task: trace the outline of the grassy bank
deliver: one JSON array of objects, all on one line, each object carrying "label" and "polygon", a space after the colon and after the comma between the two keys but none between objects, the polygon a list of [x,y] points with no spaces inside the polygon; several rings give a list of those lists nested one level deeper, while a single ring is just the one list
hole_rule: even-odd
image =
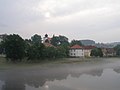
[{"label": "grassy bank", "polygon": [[21,61],[23,62],[18,62],[14,63],[10,61],[7,61],[4,57],[0,57],[0,69],[12,68],[21,67],[19,68],[24,67],[32,67],[36,66],[43,67],[45,66],[46,68],[46,66],[56,64],[56,65],[59,64],[59,65],[62,64],[72,64],[79,63],[77,64],[81,63],[79,64],[86,63],[98,63],[103,62],[101,63],[105,62],[104,63],[109,61],[113,58],[108,58],[108,60],[105,59],[107,58],[68,58],[56,59],[52,59],[40,60],[28,61],[25,59]]},{"label": "grassy bank", "polygon": [[45,67],[52,66],[56,65],[54,66],[71,65],[76,64],[81,66],[82,65],[91,64],[95,65],[96,63],[96,65],[102,63],[108,63],[115,62],[120,60],[120,58],[111,58],[113,57],[109,58],[69,58],[55,59],[50,59],[46,60],[48,59],[44,60],[35,60],[35,62],[31,61],[27,61],[25,58],[22,62],[18,62],[14,63],[10,61],[7,61],[4,57],[0,57],[0,70],[4,69],[8,69],[21,68],[26,68],[41,67]]}]

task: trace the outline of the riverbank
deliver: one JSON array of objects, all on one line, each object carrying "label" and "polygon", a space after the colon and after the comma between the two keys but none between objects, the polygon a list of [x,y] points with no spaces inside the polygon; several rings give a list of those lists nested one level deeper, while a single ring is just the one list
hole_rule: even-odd
[{"label": "riverbank", "polygon": [[[94,63],[105,62],[103,63],[108,62],[111,60],[112,62],[112,59],[116,59],[114,58],[67,58],[57,59],[51,60],[53,59],[49,60],[42,60],[34,62],[33,61],[19,62],[14,63],[9,61],[8,63],[4,57],[0,57],[0,68],[5,68],[20,67],[29,67],[40,66],[42,66],[40,67],[54,64],[58,65],[59,63],[59,65],[64,64],[72,64],[79,63],[77,64],[88,63]],[[120,58],[116,58],[118,60]]]}]

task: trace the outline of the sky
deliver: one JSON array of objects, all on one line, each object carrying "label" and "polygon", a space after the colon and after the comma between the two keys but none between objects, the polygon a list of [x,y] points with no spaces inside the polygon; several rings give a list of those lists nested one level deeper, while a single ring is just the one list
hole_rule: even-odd
[{"label": "sky", "polygon": [[120,0],[0,0],[0,34],[4,34],[5,33],[10,34],[14,34],[12,33],[18,34],[24,38],[29,38],[35,34],[39,34],[39,35],[43,36],[47,33],[51,38],[54,35],[63,35],[69,38],[70,40],[75,39],[79,40],[86,39],[91,39],[96,41],[97,42],[116,42],[120,41]]}]

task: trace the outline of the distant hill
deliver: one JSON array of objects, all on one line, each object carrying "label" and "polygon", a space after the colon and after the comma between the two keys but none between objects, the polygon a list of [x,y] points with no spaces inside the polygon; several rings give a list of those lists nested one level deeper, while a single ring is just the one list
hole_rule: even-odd
[{"label": "distant hill", "polygon": [[114,46],[110,44],[100,43],[96,43],[95,46],[99,48],[113,48]]},{"label": "distant hill", "polygon": [[113,48],[118,45],[120,45],[120,42],[115,42],[111,43],[96,43],[95,46],[97,47],[99,47],[102,48],[100,47],[105,48]]},{"label": "distant hill", "polygon": [[95,41],[93,40],[88,40],[90,39],[86,40],[80,40],[82,44],[86,46],[91,45],[102,48],[112,48],[118,45],[120,45],[120,42],[116,42],[108,43],[95,43]]},{"label": "distant hill", "polygon": [[120,42],[112,42],[114,43],[109,43],[110,45],[115,46],[120,45]]},{"label": "distant hill", "polygon": [[91,45],[95,45],[95,41],[91,40],[80,40],[82,44],[86,46]]}]

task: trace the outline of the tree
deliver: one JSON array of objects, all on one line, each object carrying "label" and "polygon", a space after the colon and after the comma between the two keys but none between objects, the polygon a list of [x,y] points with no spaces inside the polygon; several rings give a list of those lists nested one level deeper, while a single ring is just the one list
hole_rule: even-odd
[{"label": "tree", "polygon": [[82,46],[82,44],[80,40],[72,40],[70,45],[72,46],[77,44],[78,45]]},{"label": "tree", "polygon": [[4,43],[3,43],[5,48],[6,58],[11,59],[11,61],[15,61],[20,60],[20,62],[22,58],[23,60],[25,53],[25,45],[24,41],[19,35],[15,34],[11,35],[8,35],[5,39]]},{"label": "tree", "polygon": [[101,49],[102,48],[96,48],[92,50],[91,49],[91,53],[90,56],[101,57],[103,57],[103,53]]},{"label": "tree", "polygon": [[120,45],[118,45],[114,47],[115,51],[116,51],[116,55],[119,56],[120,56]]},{"label": "tree", "polygon": [[57,49],[53,47],[46,47],[44,51],[44,57],[48,59],[50,58],[53,59],[51,58],[56,58],[57,51],[56,53],[56,51]]},{"label": "tree", "polygon": [[67,55],[66,48],[62,46],[58,47],[57,50],[56,57],[59,58],[67,57]]},{"label": "tree", "polygon": [[69,45],[68,38],[64,36],[61,36],[60,34],[59,39],[60,45],[64,45],[68,46]]},{"label": "tree", "polygon": [[98,48],[98,55],[99,57],[103,57],[103,53],[101,48]]},{"label": "tree", "polygon": [[58,35],[60,36],[53,36],[51,42],[52,45],[56,46],[65,45],[69,45],[68,38],[64,36]]},{"label": "tree", "polygon": [[36,34],[35,35],[31,37],[31,39],[33,43],[34,44],[38,45],[41,44],[42,40],[41,36]]},{"label": "tree", "polygon": [[0,54],[3,54],[4,53],[4,49],[2,43],[0,43]]},{"label": "tree", "polygon": [[27,51],[27,54],[28,60],[33,60],[38,59],[36,60],[40,59],[44,59],[44,55],[45,57],[44,52],[45,46],[43,44],[37,45],[33,44],[35,45],[29,46],[29,47]]},{"label": "tree", "polygon": [[51,40],[51,44],[55,46],[58,46],[60,43],[59,37],[57,36],[53,36]]},{"label": "tree", "polygon": [[25,39],[25,57],[29,56],[28,55],[28,52],[31,46],[32,46],[32,42],[31,39]]}]

